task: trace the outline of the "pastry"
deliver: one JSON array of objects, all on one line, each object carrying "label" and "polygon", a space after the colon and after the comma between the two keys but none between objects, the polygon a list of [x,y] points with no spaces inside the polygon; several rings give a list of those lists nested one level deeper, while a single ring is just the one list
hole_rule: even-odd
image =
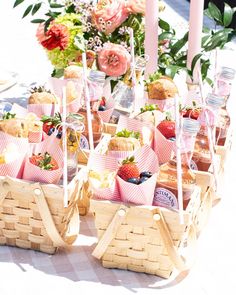
[{"label": "pastry", "polygon": [[3,120],[0,121],[0,131],[6,133],[15,137],[20,137],[27,138],[28,136],[28,124],[26,120],[15,118],[15,114],[6,113],[3,117]]},{"label": "pastry", "polygon": [[50,90],[45,89],[45,87],[43,86],[38,86],[40,87],[35,87],[31,89],[31,95],[28,100],[28,104],[57,104],[58,102],[58,101],[57,97],[53,94],[52,94]]},{"label": "pastry", "polygon": [[81,78],[83,71],[82,67],[75,65],[71,65],[67,67],[66,67],[64,71],[64,78],[67,79],[77,79]]},{"label": "pastry", "polygon": [[159,109],[158,105],[154,104],[146,104],[142,109],[141,107],[140,112],[139,114],[135,116],[135,118],[141,121],[152,124],[154,126],[156,126],[160,120],[161,121],[163,119],[163,115],[162,114],[159,110]]},{"label": "pastry", "polygon": [[119,132],[114,137],[113,136],[109,142],[108,147],[108,151],[133,151],[141,147],[140,140],[140,134],[139,132],[129,131],[125,129],[123,129],[123,130]]},{"label": "pastry", "polygon": [[97,172],[92,170],[90,170],[88,175],[90,184],[93,188],[108,188],[112,186],[114,182],[116,174],[116,172],[112,172],[108,170],[105,170],[101,172]]},{"label": "pastry", "polygon": [[176,97],[174,96],[178,94],[178,90],[173,80],[169,77],[165,76],[162,76],[147,84],[148,95],[149,99],[163,100],[166,99]]}]

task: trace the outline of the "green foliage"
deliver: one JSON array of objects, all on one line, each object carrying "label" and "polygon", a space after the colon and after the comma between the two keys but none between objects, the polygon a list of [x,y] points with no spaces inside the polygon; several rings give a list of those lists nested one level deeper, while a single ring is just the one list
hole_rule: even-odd
[{"label": "green foliage", "polygon": [[131,138],[129,137],[139,139],[140,137],[140,133],[138,132],[130,131],[126,129],[125,129],[121,130],[122,131],[116,133],[116,137],[120,137]]}]

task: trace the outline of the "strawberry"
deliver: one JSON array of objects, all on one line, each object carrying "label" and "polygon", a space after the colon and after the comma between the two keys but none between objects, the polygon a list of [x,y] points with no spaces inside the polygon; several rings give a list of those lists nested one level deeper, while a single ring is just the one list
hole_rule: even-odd
[{"label": "strawberry", "polygon": [[122,161],[122,165],[119,167],[117,175],[122,178],[122,179],[126,181],[131,178],[139,178],[140,173],[138,167],[136,165],[134,157],[133,156],[131,157],[126,159]]},{"label": "strawberry", "polygon": [[183,109],[182,112],[182,116],[186,118],[190,118],[196,120],[197,120],[201,112],[201,109],[199,108],[194,109],[190,108],[185,108],[187,109]]},{"label": "strawberry", "polygon": [[50,129],[57,127],[57,129],[61,131],[60,126],[57,125],[60,125],[62,120],[61,121],[61,117],[60,113],[56,113],[53,117],[49,116],[46,115],[42,116],[41,120],[43,123],[43,130],[48,136],[50,133]]},{"label": "strawberry", "polygon": [[166,114],[166,119],[164,121],[160,122],[157,128],[167,139],[175,137],[175,122],[171,120],[171,117],[169,113]]},{"label": "strawberry", "polygon": [[195,101],[193,101],[192,104],[192,106],[186,106],[183,108],[182,108],[181,112],[182,116],[186,118],[190,118],[196,120],[197,120],[202,110],[199,106],[198,108],[197,105]]},{"label": "strawberry", "polygon": [[48,170],[50,171],[55,170],[59,168],[57,163],[55,159],[54,160],[48,152],[44,153],[46,154],[40,154],[40,153],[37,155],[33,154],[29,159],[30,163],[36,166],[37,166],[43,170]]},{"label": "strawberry", "polygon": [[106,106],[106,98],[104,97],[102,97],[102,99],[100,103],[100,106]]}]

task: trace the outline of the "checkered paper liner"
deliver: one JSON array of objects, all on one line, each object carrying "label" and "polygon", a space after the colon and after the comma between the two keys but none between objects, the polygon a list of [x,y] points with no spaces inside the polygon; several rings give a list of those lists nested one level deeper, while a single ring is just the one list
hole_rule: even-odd
[{"label": "checkered paper liner", "polygon": [[167,139],[163,136],[161,132],[156,128],[154,134],[154,150],[158,157],[159,163],[162,164],[168,162],[171,158],[175,144],[175,142]]},{"label": "checkered paper liner", "polygon": [[104,111],[98,111],[98,113],[104,123],[108,123],[110,120],[112,114],[114,110],[115,104],[115,102],[113,98],[110,98],[106,103],[106,110]]},{"label": "checkered paper liner", "polygon": [[59,108],[58,104],[28,104],[27,109],[28,109],[28,113],[29,112],[35,113],[40,119],[43,115],[51,116],[54,116],[57,111],[58,113]]},{"label": "checkered paper liner", "polygon": [[26,138],[17,138],[7,134],[3,132],[0,132],[0,150],[1,154],[8,144],[15,144],[18,148],[19,153],[19,157],[17,159],[10,163],[4,164],[0,164],[0,175],[3,176],[8,176],[17,178],[21,178],[22,174],[25,156],[28,150],[29,145],[28,143],[28,139]]},{"label": "checkered paper liner", "polygon": [[[48,138],[40,143],[34,145],[33,151],[26,158],[23,176],[23,179],[31,181],[39,182],[43,183],[58,184],[62,175],[63,171],[63,153],[56,137],[52,135]],[[56,170],[51,171],[45,170],[43,170],[36,166],[31,163],[30,164],[29,158],[32,154],[32,153],[36,154],[40,153],[45,154],[43,153],[48,152],[55,159],[58,164],[59,168]]]},{"label": "checkered paper liner", "polygon": [[159,169],[159,165],[157,156],[154,152],[150,147],[146,145],[134,153],[135,159],[140,172],[149,171],[153,173],[152,177],[147,180],[141,184],[137,185],[125,181],[118,176],[117,175],[118,186],[120,194],[121,200],[125,203],[133,203],[139,205],[152,205],[156,183],[157,177],[157,173]]},{"label": "checkered paper liner", "polygon": [[169,98],[167,99],[160,100],[154,99],[148,99],[148,103],[151,104],[157,104],[160,110],[163,111],[167,111],[173,108],[174,108],[175,104],[175,99],[173,98]]},{"label": "checkered paper liner", "polygon": [[[102,173],[104,170],[108,170],[112,172],[116,171],[118,168],[118,162],[115,158],[104,155],[103,155],[92,153],[89,158],[88,161],[88,169],[90,169],[94,171]],[[120,197],[118,189],[117,179],[115,178],[113,183],[111,187],[105,188],[100,188],[94,187],[92,181],[89,181],[91,188],[92,189],[94,198],[99,199],[118,201],[120,201]]]}]

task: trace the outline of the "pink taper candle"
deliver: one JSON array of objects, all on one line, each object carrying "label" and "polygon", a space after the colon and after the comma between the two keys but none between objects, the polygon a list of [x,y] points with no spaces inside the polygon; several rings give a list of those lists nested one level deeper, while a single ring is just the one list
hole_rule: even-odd
[{"label": "pink taper candle", "polygon": [[[188,48],[187,61],[187,65],[188,69],[192,69],[191,68],[192,61],[195,56],[201,52],[201,42],[202,34],[203,20],[204,0],[191,0],[190,3],[190,8],[189,29]],[[191,84],[198,84],[199,81],[198,76],[198,71],[200,64],[200,62],[198,62],[195,67],[195,69],[193,75],[193,79],[192,81],[190,77],[187,77],[187,82]]]},{"label": "pink taper candle", "polygon": [[145,54],[149,56],[149,59],[146,66],[146,71],[145,76],[148,77],[148,75],[153,73],[157,70],[158,50],[158,15],[159,9],[158,0],[146,0],[145,17]]}]

